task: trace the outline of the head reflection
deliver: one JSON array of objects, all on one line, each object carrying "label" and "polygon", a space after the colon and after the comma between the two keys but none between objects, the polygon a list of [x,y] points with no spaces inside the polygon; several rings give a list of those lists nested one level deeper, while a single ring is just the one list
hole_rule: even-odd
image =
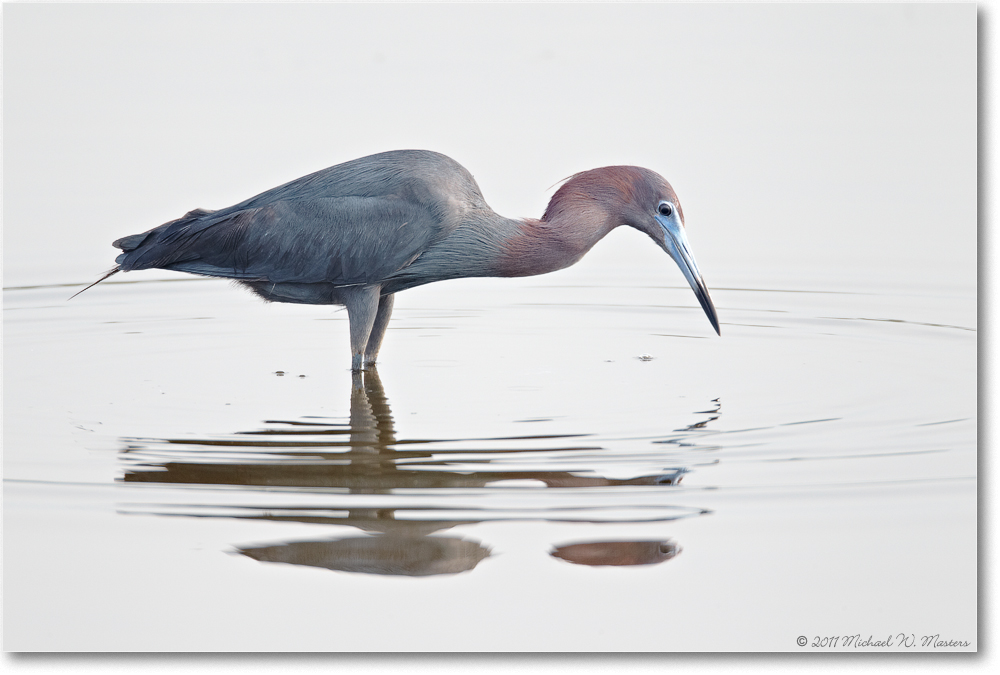
[{"label": "head reflection", "polygon": [[[307,523],[353,529],[356,535],[239,547],[238,552],[257,561],[301,565],[358,573],[413,576],[452,574],[468,571],[490,556],[490,548],[478,542],[444,533],[451,528],[489,521],[529,521],[603,524],[664,522],[705,513],[700,509],[662,503],[648,497],[664,493],[632,492],[631,486],[674,486],[688,470],[682,466],[668,466],[626,477],[601,476],[605,448],[579,443],[583,435],[557,435],[478,439],[398,439],[390,407],[377,370],[353,373],[349,422],[317,418],[267,422],[265,428],[202,439],[144,439],[131,441],[121,455],[126,468],[122,480],[136,482],[280,488],[266,495],[294,494],[285,504],[188,505],[159,514]],[[580,544],[559,547],[552,555],[572,563],[595,565],[649,564],[668,560],[680,550],[671,543],[642,541]],[[537,488],[598,488],[582,492],[569,490],[564,498],[543,499],[544,506],[513,507],[509,497],[525,483]],[[683,435],[666,441],[677,447],[690,445]],[[248,501],[263,493],[250,489],[242,493]],[[528,489],[534,499],[549,492]]]},{"label": "head reflection", "polygon": [[664,541],[623,541],[591,542],[565,545],[555,548],[550,555],[571,563],[592,566],[626,566],[658,564],[671,559],[680,553],[681,548],[669,540]]}]

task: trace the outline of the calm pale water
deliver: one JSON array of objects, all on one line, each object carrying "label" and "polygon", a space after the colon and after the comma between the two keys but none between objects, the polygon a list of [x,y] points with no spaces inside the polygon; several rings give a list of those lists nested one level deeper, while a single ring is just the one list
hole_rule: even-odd
[{"label": "calm pale water", "polygon": [[[977,293],[979,12],[977,4],[243,4],[15,3],[3,7],[4,650],[547,650],[875,652],[977,650]],[[377,374],[350,374],[346,312],[324,307],[267,305],[226,282],[163,272],[122,273],[69,302],[67,298],[114,263],[111,242],[200,208],[221,208],[305,174],[370,153],[421,147],[450,155],[473,173],[490,205],[506,217],[541,216],[558,180],[591,167],[631,163],[662,173],[681,197],[692,247],[719,311],[723,336],[716,336],[675,265],[644,236],[623,227],[570,269],[538,278],[454,281],[406,291],[398,298]]]},{"label": "calm pale water", "polygon": [[183,277],[106,283],[67,303],[70,287],[46,286],[5,290],[5,552],[7,641],[18,649],[265,650],[800,649],[797,639],[846,637],[903,640],[935,635],[976,645],[976,499],[975,298],[973,293],[838,292],[777,288],[714,288],[724,336],[715,338],[688,288],[603,282],[586,268],[566,278],[450,282],[401,295],[378,373],[352,377],[348,365],[346,313],[324,308],[264,304],[224,282]]}]

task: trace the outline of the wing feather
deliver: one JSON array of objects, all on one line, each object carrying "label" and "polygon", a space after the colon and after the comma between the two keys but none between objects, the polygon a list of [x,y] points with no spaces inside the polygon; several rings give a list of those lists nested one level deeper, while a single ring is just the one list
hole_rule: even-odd
[{"label": "wing feather", "polygon": [[342,284],[377,283],[407,267],[413,260],[456,229],[466,210],[488,209],[471,174],[449,157],[429,151],[405,150],[378,154],[333,166],[274,188],[233,206],[215,211],[197,209],[147,232],[122,238],[114,244],[124,252],[115,259],[122,271],[162,268],[237,279],[299,283],[325,282]]},{"label": "wing feather", "polygon": [[[116,261],[123,270],[161,268],[236,279],[304,283],[327,282],[341,284],[376,283],[401,270],[452,228],[443,225],[428,208],[392,196],[386,197],[343,197],[280,201],[233,212],[209,212],[200,217],[179,219],[146,233],[138,246],[121,254]],[[120,241],[135,240],[140,234]]]}]

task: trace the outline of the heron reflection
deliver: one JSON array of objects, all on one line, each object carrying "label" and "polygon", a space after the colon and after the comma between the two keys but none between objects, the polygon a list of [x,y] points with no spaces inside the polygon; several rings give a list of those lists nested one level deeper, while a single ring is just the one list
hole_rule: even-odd
[{"label": "heron reflection", "polygon": [[[588,458],[588,453],[603,453],[603,447],[584,444],[585,434],[555,434],[499,438],[438,440],[397,438],[393,416],[377,369],[352,373],[350,416],[347,423],[317,418],[267,422],[267,427],[219,437],[196,439],[139,439],[131,441],[122,453],[125,482],[266,488],[268,496],[294,494],[297,499],[284,504],[185,504],[146,513],[301,523],[350,528],[365,534],[240,547],[237,552],[256,560],[362,573],[419,576],[457,573],[471,570],[490,555],[490,546],[445,533],[452,528],[485,522],[538,520],[577,523],[653,523],[700,515],[706,511],[648,498],[662,493],[586,491],[583,500],[572,490],[562,499],[547,499],[542,507],[496,503],[497,488],[535,486],[542,489],[521,494],[546,495],[549,489],[677,486],[688,469],[683,466],[665,466],[629,477],[611,478],[597,473],[608,464]],[[578,544],[560,547],[554,556],[570,563],[600,565],[651,564],[670,560],[680,549],[650,548],[649,541]],[[526,469],[538,463],[559,468]],[[246,497],[262,494],[257,490],[246,490]]]},{"label": "heron reflection", "polygon": [[[489,458],[468,459],[470,454],[484,452],[480,449],[454,448],[419,449],[421,445],[440,444],[441,440],[397,439],[390,407],[379,374],[374,368],[352,374],[350,420],[347,424],[313,421],[278,422],[283,428],[238,432],[235,437],[222,439],[165,439],[167,444],[253,450],[254,461],[242,462],[170,461],[127,469],[123,479],[128,482],[179,483],[345,489],[354,494],[382,494],[401,489],[475,488],[506,481],[534,480],[545,486],[564,488],[678,484],[687,470],[683,467],[664,467],[657,472],[625,479],[614,479],[572,471],[544,470],[511,470],[499,467],[470,470],[467,465],[496,463]],[[511,447],[495,447],[489,454],[539,454],[540,448],[520,447],[526,441],[576,440],[584,435],[549,435],[465,440],[471,444],[478,441],[511,442]],[[560,454],[600,450],[600,446],[570,444],[544,448],[545,453]]]}]

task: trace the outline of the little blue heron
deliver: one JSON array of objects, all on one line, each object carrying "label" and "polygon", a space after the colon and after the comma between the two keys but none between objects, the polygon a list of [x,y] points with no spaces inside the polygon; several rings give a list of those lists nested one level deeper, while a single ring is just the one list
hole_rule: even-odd
[{"label": "little blue heron", "polygon": [[467,277],[512,277],[542,274],[571,266],[614,228],[625,224],[649,235],[678,264],[717,333],[721,334],[715,309],[686,239],[682,209],[672,188],[659,174],[640,167],[612,166],[581,172],[568,179],[553,195],[541,219],[505,219],[488,207],[473,176],[450,157],[431,151],[405,150],[381,153],[339,164],[279,186],[228,208],[212,211],[200,208],[146,232],[119,239],[112,244],[121,251],[113,268],[95,284],[118,272],[155,268],[234,279],[268,301],[346,306],[349,319],[353,371],[364,370],[375,363],[392,311],[395,293],[430,282]]}]

